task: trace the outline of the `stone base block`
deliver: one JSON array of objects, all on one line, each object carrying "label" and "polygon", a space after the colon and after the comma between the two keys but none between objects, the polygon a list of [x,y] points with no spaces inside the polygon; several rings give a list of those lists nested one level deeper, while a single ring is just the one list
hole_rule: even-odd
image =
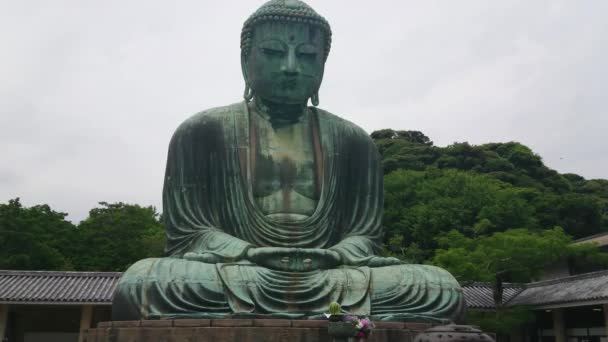
[{"label": "stone base block", "polygon": [[[332,342],[331,338],[327,332],[328,321],[265,319],[234,319],[202,320],[185,319],[183,320],[128,321],[101,322],[97,328],[89,329],[85,335],[85,342]],[[375,329],[368,339],[368,342],[412,342],[416,335],[431,326],[426,324],[411,324],[395,322],[378,322]]]}]

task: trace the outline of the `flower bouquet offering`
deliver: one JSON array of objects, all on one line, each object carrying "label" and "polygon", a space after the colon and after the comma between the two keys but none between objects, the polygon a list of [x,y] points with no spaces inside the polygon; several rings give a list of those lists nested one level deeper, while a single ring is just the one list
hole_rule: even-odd
[{"label": "flower bouquet offering", "polygon": [[373,323],[368,317],[360,316],[347,315],[343,318],[347,322],[352,322],[356,331],[355,337],[360,339],[364,339],[368,337],[374,327]]},{"label": "flower bouquet offering", "polygon": [[373,322],[368,317],[344,313],[342,311],[338,303],[333,303],[330,306],[330,314],[326,315],[329,320],[328,332],[331,336],[341,338],[350,338],[354,337],[360,340],[365,339],[368,337],[374,327]]}]

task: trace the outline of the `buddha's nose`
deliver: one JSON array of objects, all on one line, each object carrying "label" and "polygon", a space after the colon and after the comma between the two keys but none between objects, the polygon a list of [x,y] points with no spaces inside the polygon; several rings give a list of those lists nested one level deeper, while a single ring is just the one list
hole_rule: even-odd
[{"label": "buddha's nose", "polygon": [[287,55],[283,65],[281,69],[285,74],[290,75],[296,75],[299,73],[299,69],[297,65],[296,56],[295,51],[291,50],[290,50]]}]

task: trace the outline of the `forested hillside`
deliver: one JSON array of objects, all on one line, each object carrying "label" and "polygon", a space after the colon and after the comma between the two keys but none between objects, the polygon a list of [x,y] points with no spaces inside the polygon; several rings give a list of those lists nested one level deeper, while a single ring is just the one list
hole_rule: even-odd
[{"label": "forested hillside", "polygon": [[574,239],[602,232],[608,231],[608,180],[587,180],[575,174],[560,174],[544,165],[541,158],[529,148],[517,142],[491,143],[475,146],[466,143],[458,143],[445,147],[434,146],[431,140],[419,131],[397,131],[386,129],[371,133],[382,155],[385,174],[385,216],[384,223],[387,234],[385,240],[388,249],[394,253],[403,253],[404,257],[413,261],[421,262],[432,258],[440,235],[454,229],[469,238],[489,235],[510,229],[519,228],[535,231],[560,227]]},{"label": "forested hillside", "polygon": [[[496,249],[510,241],[543,247],[547,241],[555,241],[546,250],[569,244],[570,240],[608,230],[608,180],[588,180],[573,174],[561,174],[545,166],[540,157],[524,145],[515,142],[495,143],[474,146],[460,142],[446,147],[437,147],[422,132],[394,130],[373,131],[372,136],[382,154],[385,173],[385,224],[384,254],[396,256],[411,262],[429,262],[448,268],[462,280],[493,278],[493,273],[481,273],[475,269],[459,270],[452,263],[459,258],[473,264],[483,243]],[[164,235],[160,215],[154,208],[122,203],[111,204],[100,202],[99,207],[91,210],[88,218],[77,224],[67,221],[64,214],[53,211],[47,204],[25,208],[17,198],[0,205],[0,269],[44,269],[121,271],[139,259],[163,255]],[[528,272],[524,278],[513,275],[506,278],[524,280],[536,274]],[[548,262],[560,256],[554,253],[542,259]],[[518,251],[505,249],[504,253],[522,253]]]}]

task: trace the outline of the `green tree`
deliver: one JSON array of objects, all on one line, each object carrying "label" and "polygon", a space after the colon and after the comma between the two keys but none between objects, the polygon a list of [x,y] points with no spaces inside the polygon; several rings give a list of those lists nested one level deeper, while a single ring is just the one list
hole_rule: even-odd
[{"label": "green tree", "polygon": [[[488,176],[468,172],[452,170],[442,170],[430,168],[425,171],[398,170],[385,177],[385,212],[384,223],[387,233],[386,242],[391,250],[404,249],[403,255],[415,256],[414,261],[421,262],[432,256],[437,245],[436,236],[454,229],[468,236],[484,235],[505,230],[515,225],[522,227],[531,228],[535,226],[534,207],[530,205],[529,199],[532,195],[528,189],[517,188]],[[397,236],[401,237],[396,240],[390,240]],[[401,245],[397,246],[398,241]]]},{"label": "green tree", "polygon": [[159,216],[154,207],[143,207],[133,204],[118,203],[110,204],[100,201],[100,207],[92,209],[89,213],[89,217],[78,225],[78,244],[73,253],[73,262],[78,270],[113,271],[123,271],[136,261],[144,258],[162,256],[164,244],[164,233],[163,226],[159,220]]},{"label": "green tree", "polygon": [[[418,131],[403,131],[384,129],[371,134],[382,156],[386,187],[385,206],[386,210],[385,223],[388,232],[385,243],[397,235],[402,236],[402,245],[397,248],[405,250],[402,256],[408,255],[425,259],[432,256],[435,246],[434,237],[438,233],[456,229],[466,234],[485,235],[515,227],[534,229],[557,226],[563,227],[568,234],[577,238],[608,231],[608,180],[589,180],[574,174],[560,174],[544,165],[541,157],[521,143],[513,142],[472,145],[468,143],[455,143],[446,147],[435,147],[430,138]],[[461,174],[449,174],[449,170],[458,170]],[[408,252],[409,248],[418,250],[413,254]],[[445,186],[445,191],[432,185]],[[415,175],[407,172],[420,171]],[[431,195],[422,196],[423,191]],[[492,186],[491,179],[496,181]]]},{"label": "green tree", "polygon": [[567,232],[575,238],[580,238],[594,234],[601,230],[602,214],[600,210],[600,202],[592,196],[573,193],[563,195],[557,209],[559,223],[565,228]]},{"label": "green tree", "polygon": [[75,228],[69,221],[65,220],[66,214],[53,211],[48,205],[38,205],[28,208],[22,206],[21,201],[17,198],[9,201],[5,204],[0,204],[0,254],[0,269],[37,270],[69,270],[73,268],[71,262],[64,254],[65,247],[71,245]]},{"label": "green tree", "polygon": [[593,245],[585,244],[573,245],[570,237],[559,226],[552,229],[532,231],[525,229],[512,229],[487,236],[470,238],[455,230],[448,232],[437,239],[440,247],[431,261],[432,264],[439,266],[448,270],[460,281],[485,281],[493,284],[494,300],[497,309],[494,319],[485,314],[476,315],[477,322],[487,329],[498,332],[507,332],[517,324],[521,323],[521,318],[525,318],[525,313],[505,309],[502,302],[504,282],[528,282],[537,279],[545,267],[565,258],[574,257],[608,265],[608,256]]},{"label": "green tree", "polygon": [[375,131],[370,134],[371,138],[376,141],[387,139],[399,139],[407,141],[416,144],[431,145],[434,143],[426,135],[419,131],[409,131],[401,130],[397,131],[390,129],[383,129],[381,130]]},{"label": "green tree", "polygon": [[438,149],[433,146],[433,142],[425,135],[421,132],[417,131],[396,131],[388,129],[372,132],[371,136],[378,147],[380,153],[384,156],[383,161],[383,165],[385,174],[397,169],[424,170],[426,166],[434,163],[438,156]]},{"label": "green tree", "polygon": [[517,309],[505,308],[502,303],[504,282],[517,282],[524,283],[537,279],[541,273],[547,266],[566,258],[573,258],[584,263],[592,262],[605,267],[608,265],[608,255],[600,251],[595,245],[585,244],[573,244],[571,239],[559,226],[552,229],[533,231],[525,229],[512,229],[487,236],[470,238],[454,230],[447,233],[438,238],[439,248],[431,261],[432,264],[445,268],[460,281],[485,281],[493,284],[494,298],[496,309],[495,314],[491,316],[486,313],[474,313],[468,321],[481,325],[485,330],[506,333],[529,318],[528,313]]},{"label": "green tree", "polygon": [[437,161],[437,165],[441,168],[453,168],[461,170],[471,170],[477,166],[481,167],[484,162],[485,154],[483,148],[478,146],[473,146],[466,142],[462,143],[455,143],[443,149],[441,157]]},{"label": "green tree", "polygon": [[458,279],[462,281],[471,280],[491,282],[497,284],[504,281],[517,282],[528,282],[538,276],[545,266],[554,263],[568,255],[571,239],[559,226],[548,230],[531,231],[527,229],[511,229],[490,235],[470,238],[457,231],[453,230],[437,238],[439,247],[430,263],[447,269]]}]

